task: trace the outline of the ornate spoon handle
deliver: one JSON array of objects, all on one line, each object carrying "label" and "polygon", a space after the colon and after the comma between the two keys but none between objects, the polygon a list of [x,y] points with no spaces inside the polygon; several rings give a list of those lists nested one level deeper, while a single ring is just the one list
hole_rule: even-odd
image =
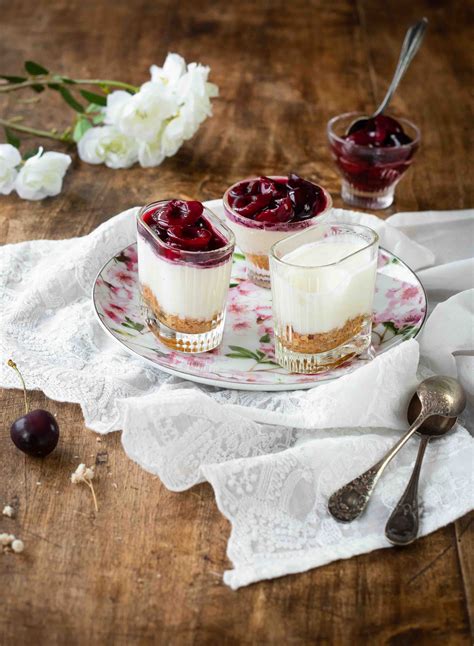
[{"label": "ornate spoon handle", "polygon": [[350,522],[356,519],[362,513],[366,506],[373,490],[378,480],[385,468],[391,460],[411,437],[427,417],[426,411],[422,410],[420,414],[407,432],[387,453],[381,460],[368,470],[332,494],[328,503],[328,507],[329,511],[334,518],[341,522]]},{"label": "ornate spoon handle", "polygon": [[419,524],[418,503],[418,485],[421,468],[425,450],[431,437],[423,434],[421,441],[412,475],[406,489],[392,513],[385,527],[385,535],[390,542],[395,545],[406,545],[414,541],[417,537]]},{"label": "ornate spoon handle", "polygon": [[428,22],[426,18],[423,18],[408,29],[402,47],[398,63],[391,83],[384,98],[379,106],[372,116],[376,116],[384,111],[389,103],[402,78],[419,48],[423,39],[426,28]]}]

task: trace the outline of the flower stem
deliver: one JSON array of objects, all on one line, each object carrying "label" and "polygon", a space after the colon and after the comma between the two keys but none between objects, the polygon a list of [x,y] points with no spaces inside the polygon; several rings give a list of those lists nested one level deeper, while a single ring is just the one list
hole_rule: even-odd
[{"label": "flower stem", "polygon": [[33,128],[27,126],[21,125],[11,120],[7,120],[0,118],[0,125],[10,129],[33,135],[44,138],[48,138],[68,143],[73,142],[69,134],[63,135],[56,134],[51,131],[46,131]]},{"label": "flower stem", "polygon": [[70,87],[74,85],[98,85],[123,89],[136,93],[139,88],[128,83],[106,79],[71,79],[72,83],[70,83],[56,79],[50,76],[39,75],[34,78],[18,83],[0,84],[0,93],[4,93],[44,84],[53,84],[56,86]]},{"label": "flower stem", "polygon": [[94,488],[92,484],[89,480],[84,479],[84,481],[89,487],[91,491],[94,503],[95,511],[98,512],[98,505],[96,496]]},{"label": "flower stem", "polygon": [[15,362],[11,359],[9,359],[7,363],[7,365],[16,371],[19,376],[22,383],[23,389],[24,398],[25,406],[25,411],[27,415],[29,411],[29,408],[27,396],[26,385],[23,377]]}]

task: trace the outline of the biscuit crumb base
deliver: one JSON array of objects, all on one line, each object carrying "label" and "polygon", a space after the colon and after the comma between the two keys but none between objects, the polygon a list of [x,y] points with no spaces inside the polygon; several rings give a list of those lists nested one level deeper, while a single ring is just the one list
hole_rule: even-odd
[{"label": "biscuit crumb base", "polygon": [[355,337],[362,329],[367,320],[367,315],[360,315],[346,322],[344,326],[340,328],[336,328],[324,333],[310,334],[301,334],[295,331],[292,326],[285,326],[283,335],[279,334],[279,341],[283,347],[294,352],[309,354],[317,354],[334,349]]},{"label": "biscuit crumb base", "polygon": [[189,318],[182,318],[176,315],[166,313],[161,307],[151,289],[146,285],[141,285],[141,291],[143,299],[158,320],[172,330],[187,334],[197,334],[210,331],[218,325],[220,320],[218,313],[216,313],[212,320],[208,321]]},{"label": "biscuit crumb base", "polygon": [[269,271],[269,259],[268,255],[264,254],[248,254],[247,252],[246,256],[247,260],[253,265],[259,268],[259,269]]}]

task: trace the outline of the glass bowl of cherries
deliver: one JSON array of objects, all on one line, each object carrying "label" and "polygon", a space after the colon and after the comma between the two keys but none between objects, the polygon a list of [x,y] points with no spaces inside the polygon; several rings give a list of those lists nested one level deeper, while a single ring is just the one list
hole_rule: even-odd
[{"label": "glass bowl of cherries", "polygon": [[361,208],[376,209],[385,209],[393,203],[395,187],[411,164],[420,142],[420,132],[416,125],[403,118],[396,118],[383,114],[370,118],[364,118],[364,114],[357,112],[349,112],[335,117],[328,122],[327,132],[332,155],[342,176],[341,196],[347,204]]}]

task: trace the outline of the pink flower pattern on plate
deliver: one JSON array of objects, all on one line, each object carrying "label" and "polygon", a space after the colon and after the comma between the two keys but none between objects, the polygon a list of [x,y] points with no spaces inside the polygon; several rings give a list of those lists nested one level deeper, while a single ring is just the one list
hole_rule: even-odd
[{"label": "pink flower pattern on plate", "polygon": [[360,357],[345,365],[319,375],[303,375],[289,374],[274,362],[271,292],[255,286],[245,279],[245,262],[241,254],[235,253],[229,293],[224,339],[219,349],[203,354],[186,354],[173,351],[159,342],[149,330],[144,319],[138,290],[136,245],[132,244],[109,261],[101,271],[94,286],[94,304],[101,324],[113,337],[130,351],[165,370],[191,379],[224,387],[287,390],[311,387],[320,382],[335,378],[364,364],[374,356],[407,339],[417,335],[423,324],[426,311],[426,299],[423,288],[413,272],[396,257],[384,250],[379,251],[377,283],[374,305],[373,346],[370,357]]}]

